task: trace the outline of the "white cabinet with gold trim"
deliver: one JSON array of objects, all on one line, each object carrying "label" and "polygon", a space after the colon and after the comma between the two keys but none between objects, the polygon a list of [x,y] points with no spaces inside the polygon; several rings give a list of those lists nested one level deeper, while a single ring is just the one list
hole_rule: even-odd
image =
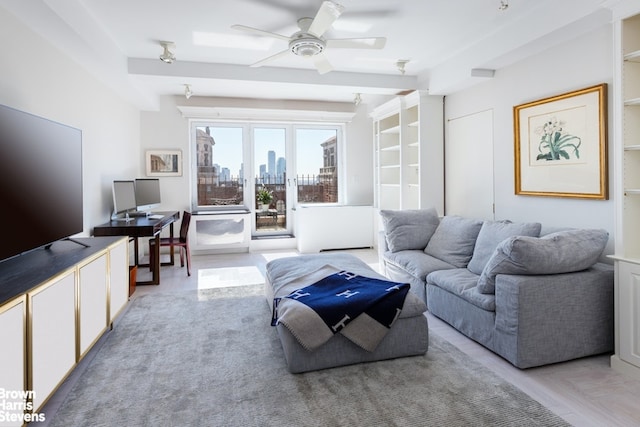
[{"label": "white cabinet with gold trim", "polygon": [[107,268],[108,254],[103,254],[98,257],[91,260],[87,263],[79,266],[78,270],[79,274],[78,287],[78,324],[79,350],[78,359],[82,357],[106,329],[109,323],[107,310],[108,292],[108,274]]},{"label": "white cabinet with gold trim", "polygon": [[113,245],[109,251],[109,323],[112,324],[117,316],[121,313],[128,301],[129,297],[129,265],[128,244],[125,238],[118,243]]},{"label": "white cabinet with gold trim", "polygon": [[[26,367],[25,363],[26,355],[26,298],[23,296],[11,302],[6,304],[0,308],[0,341],[2,348],[0,352],[0,389],[7,391],[16,391],[26,389]],[[0,425],[7,426],[20,426],[22,423],[18,421],[16,422],[5,421],[0,423]],[[20,401],[17,399],[9,399],[3,398],[4,402],[8,403]]]},{"label": "white cabinet with gold trim", "polygon": [[60,277],[42,286],[28,295],[30,310],[28,322],[30,331],[31,357],[31,368],[29,372],[28,390],[35,392],[34,409],[39,408],[73,368],[76,362],[75,282],[76,278],[75,268]]},{"label": "white cabinet with gold trim", "polygon": [[87,244],[87,249],[71,242],[55,242],[53,249],[40,249],[0,263],[0,285],[2,289],[0,305],[0,340],[2,347],[0,354],[0,388],[17,392],[23,390],[28,393],[33,412],[37,413],[76,365],[87,353],[123,310],[128,300],[128,284],[129,247],[127,237],[97,237],[76,239]]}]

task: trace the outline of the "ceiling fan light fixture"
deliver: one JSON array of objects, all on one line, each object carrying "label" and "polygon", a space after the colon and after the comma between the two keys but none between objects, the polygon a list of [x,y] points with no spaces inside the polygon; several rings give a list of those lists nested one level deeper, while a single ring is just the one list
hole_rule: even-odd
[{"label": "ceiling fan light fixture", "polygon": [[291,54],[311,60],[318,73],[324,74],[333,70],[331,63],[324,54],[325,50],[341,49],[383,49],[387,39],[383,37],[368,38],[326,39],[322,35],[329,30],[344,10],[343,6],[328,0],[324,0],[314,18],[305,17],[298,19],[298,26],[300,30],[289,36],[242,25],[232,25],[233,29],[244,31],[255,35],[268,37],[272,39],[278,39],[287,41],[288,45],[286,49],[253,63],[250,67],[259,67],[265,64]]},{"label": "ceiling fan light fixture", "polygon": [[175,44],[172,42],[160,42],[160,44],[163,48],[163,52],[159,57],[163,62],[171,64],[172,62],[176,60],[174,53],[170,51],[171,48],[175,48]]},{"label": "ceiling fan light fixture", "polygon": [[319,54],[323,52],[326,46],[325,42],[321,39],[313,37],[302,37],[293,40],[289,43],[289,47],[290,51],[296,55],[304,57],[311,57]]}]

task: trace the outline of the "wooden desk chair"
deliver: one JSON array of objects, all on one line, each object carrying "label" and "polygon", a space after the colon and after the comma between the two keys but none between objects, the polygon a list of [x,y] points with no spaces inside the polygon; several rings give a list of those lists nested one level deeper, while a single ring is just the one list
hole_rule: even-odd
[{"label": "wooden desk chair", "polygon": [[[184,266],[186,256],[187,272],[188,276],[190,276],[190,266],[191,262],[190,257],[190,251],[188,239],[188,233],[191,217],[191,212],[183,211],[182,218],[179,235],[180,236],[171,238],[171,237],[160,238],[160,247],[170,247],[170,251],[173,253],[175,247],[180,247],[180,257],[181,267],[185,267]],[[153,268],[153,266],[156,261],[154,256],[155,250],[155,239],[150,239],[149,244],[150,268]]]}]

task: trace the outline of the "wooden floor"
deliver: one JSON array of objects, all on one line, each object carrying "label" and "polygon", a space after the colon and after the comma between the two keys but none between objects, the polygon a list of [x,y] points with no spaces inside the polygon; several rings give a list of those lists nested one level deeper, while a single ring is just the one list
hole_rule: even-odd
[{"label": "wooden floor", "polygon": [[444,322],[428,314],[429,324],[431,333],[439,335],[503,378],[519,388],[573,425],[582,427],[623,426],[640,426],[640,381],[627,378],[611,369],[609,363],[609,355],[596,356],[542,367],[520,370],[475,342],[467,338]]},{"label": "wooden floor", "polygon": [[[609,355],[597,356],[543,367],[520,370],[473,341],[465,337],[445,323],[427,313],[431,333],[436,334],[450,342],[482,364],[532,397],[574,426],[587,427],[640,426],[640,381],[628,378],[612,370],[609,366]],[[138,287],[133,297],[156,292],[173,292],[222,286],[236,286],[263,283],[264,265],[272,259],[297,255],[294,250],[273,252],[193,256],[192,277],[187,277],[185,269],[178,266],[161,268],[161,285]],[[80,366],[53,397],[45,409],[49,419],[82,371]],[[374,268],[378,269],[377,253],[373,250],[355,250],[350,252],[358,256]],[[141,272],[143,281],[145,272]]]}]

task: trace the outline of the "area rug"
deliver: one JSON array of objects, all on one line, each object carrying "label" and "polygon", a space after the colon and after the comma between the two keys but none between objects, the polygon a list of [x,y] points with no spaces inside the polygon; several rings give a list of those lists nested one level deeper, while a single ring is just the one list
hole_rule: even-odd
[{"label": "area rug", "polygon": [[569,425],[540,404],[471,359],[452,345],[432,334],[427,355],[349,366],[293,375],[287,371],[282,350],[275,329],[270,326],[270,314],[260,285],[199,291],[145,295],[134,299],[68,394],[56,414],[49,418],[51,426],[296,426],[404,426],[564,426]]}]

